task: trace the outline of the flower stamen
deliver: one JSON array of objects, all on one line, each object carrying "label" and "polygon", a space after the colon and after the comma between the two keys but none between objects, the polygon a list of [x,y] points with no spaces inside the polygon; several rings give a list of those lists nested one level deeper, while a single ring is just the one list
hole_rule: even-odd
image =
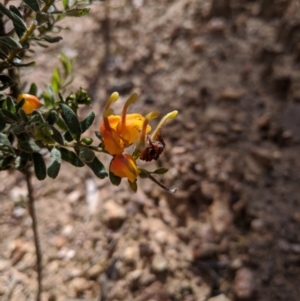
[{"label": "flower stamen", "polygon": [[151,136],[151,140],[155,140],[156,139],[158,134],[163,126],[166,122],[166,121],[170,119],[174,119],[178,114],[178,111],[176,110],[173,111],[165,115],[161,120],[156,128],[153,132]]},{"label": "flower stamen", "polygon": [[119,93],[117,92],[113,92],[109,98],[106,104],[104,110],[104,112],[103,117],[105,113],[109,108],[110,108],[111,104],[117,101],[119,97]]},{"label": "flower stamen", "polygon": [[137,101],[138,97],[137,93],[133,93],[127,100],[123,108],[122,114],[122,118],[121,125],[123,127],[125,126],[126,120],[127,111],[130,105],[135,103]]}]

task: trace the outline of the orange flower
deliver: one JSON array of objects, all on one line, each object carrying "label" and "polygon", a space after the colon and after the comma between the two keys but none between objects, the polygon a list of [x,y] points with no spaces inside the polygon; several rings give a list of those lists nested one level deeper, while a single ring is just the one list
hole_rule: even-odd
[{"label": "orange flower", "polygon": [[17,101],[20,102],[23,98],[25,101],[22,107],[26,114],[30,114],[36,109],[40,108],[41,106],[41,104],[39,100],[36,96],[28,94],[20,94],[18,97]]},{"label": "orange flower", "polygon": [[[109,106],[118,99],[119,95],[116,91],[110,97],[105,107],[103,115],[103,120],[100,126],[100,132],[102,133],[105,150],[112,155],[117,155],[122,154],[125,148],[129,146],[135,142],[139,139],[141,130],[142,130],[145,118],[141,114],[135,113],[131,114],[127,114],[128,106],[136,102],[137,98],[137,94],[133,93],[126,102],[123,108],[122,115],[113,115],[113,111]],[[147,133],[151,131],[151,127],[148,125],[145,131]]]},{"label": "orange flower", "polygon": [[115,155],[110,164],[110,170],[114,175],[119,177],[122,178],[128,178],[128,179],[131,183],[135,182],[140,172],[140,171],[137,166],[136,161],[131,155],[127,154],[121,154],[119,155]]}]

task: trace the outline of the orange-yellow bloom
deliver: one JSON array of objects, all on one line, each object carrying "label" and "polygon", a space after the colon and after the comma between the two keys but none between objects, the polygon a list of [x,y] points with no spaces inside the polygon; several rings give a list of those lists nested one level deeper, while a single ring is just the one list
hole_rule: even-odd
[{"label": "orange-yellow bloom", "polygon": [[118,155],[115,155],[110,164],[110,170],[114,175],[119,177],[122,178],[127,178],[131,182],[135,182],[140,172],[140,171],[137,166],[136,161],[131,155],[127,154],[122,154]]},{"label": "orange-yellow bloom", "polygon": [[17,101],[20,102],[23,98],[25,101],[22,107],[26,114],[30,114],[36,109],[40,108],[41,106],[41,104],[39,100],[36,96],[28,94],[20,94],[18,97]]},{"label": "orange-yellow bloom", "polygon": [[[110,108],[111,103],[116,101],[118,98],[118,93],[114,92],[109,99],[105,107],[105,110],[103,116],[103,120],[100,126],[100,132],[102,133],[105,149],[109,153],[112,155],[118,155],[123,153],[124,149],[138,140],[142,129],[145,118],[141,114],[135,113],[131,114],[127,114],[127,112],[129,105],[134,103],[137,99],[137,94],[132,94],[126,102],[123,108],[122,115],[113,115],[113,111]],[[147,133],[151,132],[151,127],[148,125],[145,131]]]}]

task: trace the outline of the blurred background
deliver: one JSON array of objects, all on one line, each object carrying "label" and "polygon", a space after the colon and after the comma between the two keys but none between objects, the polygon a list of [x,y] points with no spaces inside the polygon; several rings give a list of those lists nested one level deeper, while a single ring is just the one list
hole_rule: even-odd
[{"label": "blurred background", "polygon": [[[63,21],[62,25],[71,29],[62,32],[63,41],[46,49],[37,49],[40,53],[38,67],[23,74],[27,81],[38,81],[40,89],[44,89],[51,76],[53,66],[58,64],[58,55],[62,50],[68,57],[76,57],[74,87],[83,86],[93,99],[92,107],[97,116],[93,131],[98,130],[103,106],[109,94],[117,90],[122,98],[115,104],[115,112],[119,112],[129,94],[136,91],[140,96],[132,111],[144,114],[158,109],[163,114],[176,109],[180,114],[163,128],[162,134],[167,146],[157,162],[151,163],[150,170],[163,166],[170,171],[159,178],[167,187],[179,189],[175,194],[169,194],[149,180],[138,179],[138,193],[131,193],[125,180],[119,187],[113,187],[108,180],[97,180],[87,168],[77,169],[65,163],[57,180],[34,181],[39,232],[43,257],[43,301],[99,300],[170,301],[299,300],[300,292],[300,71],[300,5],[298,0],[112,0],[93,4],[90,14],[82,18]],[[37,289],[35,255],[31,222],[26,206],[26,183],[21,173],[0,172],[1,209],[0,216],[0,300],[33,300]],[[108,165],[110,158],[103,156],[103,161]],[[84,117],[89,108],[82,111]]]}]

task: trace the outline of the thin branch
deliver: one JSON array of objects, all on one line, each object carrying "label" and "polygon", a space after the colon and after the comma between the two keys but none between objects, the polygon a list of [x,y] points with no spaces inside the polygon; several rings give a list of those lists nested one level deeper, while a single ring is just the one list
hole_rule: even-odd
[{"label": "thin branch", "polygon": [[30,171],[28,167],[26,173],[26,178],[28,193],[29,202],[28,203],[29,213],[31,217],[32,221],[32,228],[34,236],[34,240],[36,255],[37,270],[38,284],[38,288],[37,292],[36,301],[40,301],[41,299],[42,285],[42,256],[39,239],[38,237],[37,224],[36,214],[34,204],[35,200],[34,197],[34,193],[31,178],[32,180],[32,176]]}]

